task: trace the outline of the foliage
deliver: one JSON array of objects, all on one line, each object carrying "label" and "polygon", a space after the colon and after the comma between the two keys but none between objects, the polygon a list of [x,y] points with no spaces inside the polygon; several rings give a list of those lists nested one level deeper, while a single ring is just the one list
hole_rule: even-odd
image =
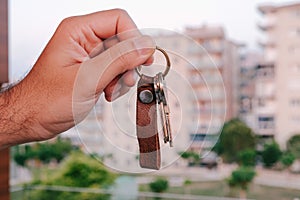
[{"label": "foliage", "polygon": [[27,155],[23,154],[17,154],[13,155],[13,158],[16,163],[21,166],[25,166],[26,162],[28,158]]},{"label": "foliage", "polygon": [[200,155],[198,153],[191,151],[184,151],[186,152],[181,152],[180,154],[181,158],[185,159],[189,161],[189,163],[194,165],[198,163],[199,163],[200,159]]},{"label": "foliage", "polygon": [[152,181],[149,185],[152,192],[160,193],[166,191],[168,189],[169,185],[168,181],[166,179],[162,178],[160,178],[156,179],[153,183]]},{"label": "foliage", "polygon": [[295,156],[291,153],[287,152],[283,154],[280,160],[282,164],[286,167],[288,167],[292,165],[295,160]]},{"label": "foliage", "polygon": [[232,172],[231,176],[228,181],[229,185],[232,187],[239,187],[243,190],[247,190],[249,183],[251,183],[251,182],[255,176],[256,175],[255,170],[251,167],[241,166],[243,167],[240,167],[236,170]]},{"label": "foliage", "polygon": [[291,137],[287,142],[287,151],[291,152],[295,157],[299,159],[300,157],[300,135],[295,135]]},{"label": "foliage", "polygon": [[26,161],[32,159],[37,159],[41,161],[43,163],[48,163],[53,159],[59,162],[67,155],[70,153],[73,148],[71,143],[70,140],[66,139],[62,139],[58,137],[56,141],[54,142],[49,142],[37,143],[33,145],[25,145],[25,147],[18,146],[15,151],[13,157],[15,161],[18,165],[24,166],[26,165]]},{"label": "foliage", "polygon": [[224,124],[224,126],[219,139],[216,145],[213,150],[223,157],[224,162],[234,162],[238,161],[238,156],[239,152],[247,149],[252,150],[256,149],[255,148],[255,136],[251,129],[248,126],[238,119],[232,119]]},{"label": "foliage", "polygon": [[274,141],[273,142],[269,144],[265,144],[264,149],[262,152],[262,156],[264,164],[267,167],[272,167],[280,158],[282,153],[280,149],[278,144]]},{"label": "foliage", "polygon": [[256,152],[252,149],[248,149],[244,150],[238,153],[238,161],[240,165],[245,166],[255,166],[255,162]]},{"label": "foliage", "polygon": [[184,182],[184,184],[185,186],[193,184],[192,183],[192,181],[188,179],[187,178]]},{"label": "foliage", "polygon": [[[100,188],[106,188],[113,184],[116,176],[108,171],[97,161],[91,157],[84,154],[80,152],[74,152],[69,156],[65,162],[63,162],[60,170],[57,170],[56,174],[49,180],[43,180],[39,181],[39,184],[46,185],[67,186],[71,187]],[[100,200],[109,199],[109,195],[102,194],[84,193],[75,193],[59,191],[33,191],[31,195],[30,195],[32,200],[46,200],[55,197],[55,199],[73,200],[74,199],[91,199]]]}]

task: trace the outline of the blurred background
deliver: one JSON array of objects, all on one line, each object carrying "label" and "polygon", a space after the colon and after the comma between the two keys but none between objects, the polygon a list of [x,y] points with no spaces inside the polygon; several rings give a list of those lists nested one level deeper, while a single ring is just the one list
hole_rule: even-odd
[{"label": "blurred background", "polygon": [[[154,39],[167,50],[179,49],[187,62],[182,61],[175,56],[171,58],[176,71],[189,79],[189,84],[180,86],[177,96],[187,96],[179,102],[174,100],[169,103],[172,111],[181,108],[183,118],[190,122],[183,122],[178,139],[175,144],[180,147],[175,153],[178,158],[170,165],[158,171],[144,174],[125,173],[106,166],[120,166],[126,169],[135,169],[138,157],[112,154],[113,150],[101,138],[95,127],[96,121],[101,122],[101,130],[116,137],[121,137],[113,123],[112,106],[100,100],[95,109],[96,118],[87,118],[79,139],[77,133],[73,129],[50,141],[16,146],[11,148],[9,162],[3,158],[9,154],[3,154],[1,162],[5,167],[0,168],[1,177],[9,176],[10,199],[179,199],[249,199],[300,200],[300,92],[300,22],[300,1],[241,1],[235,0],[223,1],[219,0],[203,1],[157,1],[145,2],[134,0],[125,1],[117,0],[107,1],[59,0],[47,1],[29,0],[25,1],[11,0],[8,4],[2,3],[1,10],[4,20],[6,12],[8,19],[8,77],[3,76],[6,71],[1,71],[1,83],[12,83],[23,78],[31,68],[59,24],[66,17],[115,8],[125,9],[141,29],[162,29],[166,31],[155,34]],[[136,151],[136,145],[129,145],[121,138],[118,144],[128,151]],[[195,94],[193,102],[186,93],[187,87],[191,87]],[[182,116],[175,111],[173,122],[180,121]],[[189,40],[192,40],[203,48],[195,47]],[[180,103],[191,105],[182,110]],[[90,147],[88,152],[82,142]],[[190,39],[183,41],[182,35]],[[127,108],[120,105],[117,109]],[[102,166],[99,160],[106,164]]]}]

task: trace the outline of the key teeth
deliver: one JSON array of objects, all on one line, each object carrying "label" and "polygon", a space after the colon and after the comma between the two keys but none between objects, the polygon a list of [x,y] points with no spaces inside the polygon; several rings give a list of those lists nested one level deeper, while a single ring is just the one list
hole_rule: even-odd
[{"label": "key teeth", "polygon": [[168,138],[164,138],[164,143],[168,143],[169,142],[170,147],[173,147],[173,142],[174,141],[170,140],[169,136]]},{"label": "key teeth", "polygon": [[169,138],[167,137],[164,138],[164,143],[167,143],[169,140]]}]

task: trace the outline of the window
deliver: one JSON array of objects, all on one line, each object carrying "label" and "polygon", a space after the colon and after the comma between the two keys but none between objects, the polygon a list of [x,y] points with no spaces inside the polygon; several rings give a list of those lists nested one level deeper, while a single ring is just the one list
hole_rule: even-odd
[{"label": "window", "polygon": [[291,116],[291,121],[295,124],[299,125],[300,121],[300,116],[298,115],[294,115],[296,116]]},{"label": "window", "polygon": [[296,9],[291,11],[291,15],[294,17],[299,17],[300,19],[300,9]]},{"label": "window", "polygon": [[258,106],[260,107],[264,107],[266,105],[265,101],[266,100],[262,98],[258,98]]},{"label": "window", "polygon": [[296,64],[292,66],[292,71],[290,72],[295,73],[300,73],[300,64]]},{"label": "window", "polygon": [[291,99],[290,102],[290,106],[295,107],[299,107],[300,105],[300,98],[295,98],[297,99]]},{"label": "window", "polygon": [[300,27],[295,28],[293,27],[290,31],[290,33],[289,33],[291,37],[300,37]]},{"label": "window", "polygon": [[204,141],[206,136],[206,134],[198,133],[196,134],[190,134],[190,140],[193,141]]},{"label": "window", "polygon": [[300,48],[299,46],[292,45],[294,46],[289,46],[288,48],[288,52],[292,54],[296,54],[299,50]]},{"label": "window", "polygon": [[259,116],[258,119],[258,123],[259,129],[273,129],[274,127],[274,117],[272,116]]}]

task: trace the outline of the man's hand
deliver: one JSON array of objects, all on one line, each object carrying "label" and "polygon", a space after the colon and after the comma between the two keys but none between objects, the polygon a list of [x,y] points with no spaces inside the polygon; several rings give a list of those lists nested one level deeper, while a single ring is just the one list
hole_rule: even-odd
[{"label": "man's hand", "polygon": [[125,11],[117,9],[81,16],[71,17],[62,21],[27,77],[14,87],[0,95],[0,148],[26,142],[49,139],[66,130],[83,120],[94,105],[103,91],[107,100],[111,101],[126,92],[126,88],[135,85],[134,73],[133,69],[139,65],[151,62],[151,57],[155,48],[154,41],[149,37],[141,35],[136,28],[135,24]]}]

